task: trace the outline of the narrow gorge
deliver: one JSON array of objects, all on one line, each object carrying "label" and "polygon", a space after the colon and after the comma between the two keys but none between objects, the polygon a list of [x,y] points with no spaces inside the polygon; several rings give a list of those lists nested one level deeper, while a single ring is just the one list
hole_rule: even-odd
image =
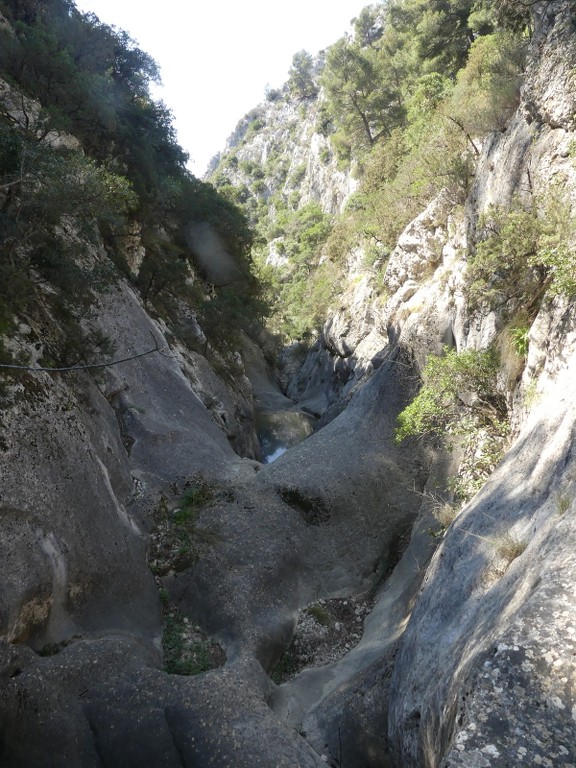
[{"label": "narrow gorge", "polygon": [[[443,768],[576,767],[576,226],[576,4],[571,0],[429,4],[408,0],[375,3],[356,21],[354,31],[319,56],[296,55],[288,83],[242,119],[203,182],[190,175],[164,109],[148,96],[155,63],[129,40],[65,0],[0,2],[0,559],[0,765],[4,768],[246,767]],[[361,72],[373,85],[357,130],[345,103],[352,64],[364,56]],[[403,67],[407,86],[392,93],[392,67]],[[375,56],[390,79],[375,83]]]}]

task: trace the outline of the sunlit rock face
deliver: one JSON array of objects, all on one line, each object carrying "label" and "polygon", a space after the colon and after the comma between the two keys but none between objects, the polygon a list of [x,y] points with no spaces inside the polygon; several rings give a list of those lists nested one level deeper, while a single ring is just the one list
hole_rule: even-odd
[{"label": "sunlit rock face", "polygon": [[[572,761],[576,725],[571,687],[576,671],[574,660],[574,586],[572,576],[576,538],[573,514],[576,470],[572,454],[575,426],[573,353],[569,353],[569,361],[560,372],[554,353],[543,360],[538,401],[503,462],[480,493],[451,526],[426,575],[425,584],[400,647],[392,682],[390,724],[398,761],[407,766],[442,766],[485,765],[511,765],[521,758],[534,766],[544,760],[561,765]],[[559,305],[550,317],[548,341],[561,333],[563,349],[573,349],[574,330],[567,339],[559,325],[567,307]]]},{"label": "sunlit rock face", "polygon": [[[325,213],[340,213],[349,197],[357,189],[358,183],[349,170],[340,170],[328,137],[319,131],[320,112],[323,98],[321,96],[304,100],[290,99],[266,100],[243,118],[231,136],[223,153],[215,159],[208,172],[208,178],[219,168],[235,186],[254,183],[249,174],[254,165],[260,170],[259,176],[264,184],[261,193],[267,201],[274,193],[280,192],[288,197],[292,194],[297,194],[300,206],[310,202],[317,202]],[[235,157],[234,163],[226,162],[226,156],[234,150]],[[258,129],[250,128],[256,124]]]},{"label": "sunlit rock face", "polygon": [[[398,765],[454,768],[462,766],[571,765],[575,758],[576,721],[574,717],[574,584],[569,574],[573,567],[576,530],[572,514],[576,471],[572,454],[576,417],[573,388],[576,321],[573,304],[563,297],[545,301],[530,330],[526,366],[512,394],[514,435],[508,453],[485,486],[449,528],[427,572],[424,585],[399,648],[392,680],[389,721],[393,760]],[[569,4],[557,3],[538,9],[535,44],[519,110],[505,132],[487,140],[469,203],[470,223],[491,204],[508,203],[513,195],[529,195],[530,181],[543,191],[561,180],[568,197],[574,194],[574,170],[566,149],[573,136],[573,88],[567,86],[567,71],[572,70],[576,59]],[[498,318],[474,319],[462,304],[451,324],[456,344],[484,344],[497,336]]]}]

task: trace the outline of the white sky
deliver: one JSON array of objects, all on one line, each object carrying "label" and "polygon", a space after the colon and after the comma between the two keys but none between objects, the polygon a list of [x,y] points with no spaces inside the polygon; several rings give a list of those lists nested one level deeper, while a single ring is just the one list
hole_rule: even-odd
[{"label": "white sky", "polygon": [[263,100],[266,85],[279,88],[286,80],[293,54],[302,49],[314,54],[333,43],[349,29],[349,23],[371,0],[289,0],[281,3],[274,0],[167,0],[153,3],[141,0],[75,0],[79,10],[94,12],[102,22],[124,29],[136,40],[140,48],[150,54],[160,66],[163,86],[154,96],[163,100],[173,113],[179,143],[190,155],[190,168],[195,175],[202,176],[211,157],[224,148],[225,142],[241,117]]}]

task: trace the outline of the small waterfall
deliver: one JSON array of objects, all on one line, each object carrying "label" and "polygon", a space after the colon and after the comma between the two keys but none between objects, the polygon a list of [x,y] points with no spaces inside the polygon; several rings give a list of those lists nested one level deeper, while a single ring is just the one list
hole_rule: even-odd
[{"label": "small waterfall", "polygon": [[301,442],[313,432],[314,418],[300,411],[280,411],[262,411],[258,413],[256,423],[257,431],[262,453],[262,461],[266,464],[271,463],[293,446]]},{"label": "small waterfall", "polygon": [[47,533],[40,542],[40,546],[49,559],[52,570],[52,602],[44,641],[51,643],[57,643],[74,634],[76,628],[69,616],[66,606],[68,587],[68,570],[65,555],[60,544],[52,533]]}]

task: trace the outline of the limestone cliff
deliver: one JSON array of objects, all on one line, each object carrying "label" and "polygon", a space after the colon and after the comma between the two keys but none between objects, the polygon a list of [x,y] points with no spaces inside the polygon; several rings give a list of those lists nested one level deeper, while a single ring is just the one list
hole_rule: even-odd
[{"label": "limestone cliff", "polygon": [[[399,652],[392,681],[390,733],[397,762],[402,765],[446,766],[535,764],[572,764],[576,729],[573,693],[573,586],[566,573],[573,556],[573,474],[572,449],[574,418],[571,391],[574,325],[574,303],[558,298],[544,303],[530,329],[528,358],[520,380],[510,382],[514,431],[509,451],[484,488],[453,523],[432,562]],[[576,50],[570,4],[557,3],[538,7],[537,29],[519,111],[504,134],[497,135],[485,144],[468,210],[468,227],[489,204],[502,202],[534,185],[546,188],[559,181],[568,199],[573,199],[576,177],[569,149],[574,129],[573,70]],[[460,306],[453,271],[447,282],[454,299],[448,312],[441,294],[435,296],[438,332],[449,328],[458,345],[484,344],[500,332],[498,317],[472,315]],[[413,339],[421,332],[421,321],[410,319],[400,331]],[[507,536],[523,543],[511,559],[501,543]],[[419,301],[417,290],[403,305],[411,308]],[[449,258],[435,272],[451,268]]]},{"label": "limestone cliff", "polygon": [[[524,361],[511,353],[502,357],[501,381],[509,403],[512,431],[506,456],[480,492],[449,527],[430,566],[397,655],[389,640],[382,643],[380,661],[358,673],[357,660],[378,631],[371,625],[357,651],[350,654],[348,674],[345,663],[286,684],[281,712],[301,711],[302,700],[315,702],[302,724],[318,745],[325,740],[344,765],[447,766],[539,764],[573,764],[576,729],[573,692],[573,591],[569,578],[574,546],[570,524],[574,475],[571,456],[574,422],[571,390],[574,326],[573,303],[565,297],[547,298],[528,330],[528,352]],[[356,278],[323,328],[322,339],[307,356],[296,346],[287,353],[287,391],[320,411],[340,392],[346,402],[364,376],[379,365],[383,349],[410,348],[420,368],[430,353],[439,353],[444,344],[461,350],[503,343],[504,317],[472,308],[465,297],[467,256],[480,236],[479,217],[493,206],[508,204],[516,196],[530,197],[558,185],[573,204],[576,176],[571,149],[574,129],[574,30],[570,3],[553,3],[535,7],[535,31],[518,110],[502,132],[491,134],[482,144],[474,182],[463,208],[443,192],[404,230],[383,275],[389,299],[378,300],[374,273],[362,268],[361,255],[349,259],[349,274]],[[507,540],[518,543],[513,555],[504,547]],[[385,737],[389,696],[389,740]],[[314,700],[314,686],[325,692]]]},{"label": "limestone cliff", "polygon": [[[285,85],[283,91],[271,91],[264,102],[243,117],[229,138],[225,149],[211,163],[207,176],[221,184],[227,181],[255,200],[267,202],[277,194],[302,206],[310,202],[317,202],[326,213],[340,213],[347,199],[357,186],[348,166],[339,167],[336,155],[330,141],[330,128],[322,124],[323,92],[304,98],[291,95]],[[321,70],[322,60],[319,56],[315,69]]]},{"label": "limestone cliff", "polygon": [[[574,554],[576,314],[570,295],[547,295],[531,320],[525,357],[504,351],[498,381],[511,415],[507,451],[495,470],[477,440],[466,452],[446,452],[437,441],[396,442],[396,418],[416,394],[426,358],[446,345],[459,350],[484,348],[503,339],[503,312],[470,305],[465,289],[470,254],[483,235],[480,217],[489,207],[558,183],[573,202],[576,182],[571,151],[574,136],[576,43],[572,2],[555,0],[534,6],[535,28],[518,109],[503,128],[481,140],[474,180],[464,205],[444,190],[406,227],[387,261],[368,266],[361,249],[348,255],[349,284],[310,354],[299,344],[286,352],[286,391],[319,414],[332,404],[321,429],[269,466],[254,461],[251,387],[241,355],[211,348],[194,311],[180,301],[168,312],[148,301],[133,279],[166,232],[142,239],[138,220],[128,234],[131,272],[106,290],[94,290],[90,311],[81,318],[84,333],[102,333],[114,343],[113,365],[70,371],[21,371],[2,392],[0,535],[3,581],[0,597],[0,763],[8,768],[231,765],[377,767],[576,765]],[[320,158],[321,140],[311,139],[313,106],[299,125],[295,108],[272,100],[251,119],[282,117],[293,146],[294,166],[309,168],[304,192],[334,212],[351,189],[342,176],[324,197],[311,171],[333,176],[334,167]],[[37,280],[32,310],[17,319],[3,350],[34,369],[64,321],[51,312],[54,289]],[[227,657],[195,677],[168,673],[161,652],[162,615],[218,643]],[[449,524],[434,521],[436,496],[449,475],[465,474],[477,461],[483,486]],[[238,132],[238,163],[263,164],[278,136],[278,126],[247,143],[247,125]],[[110,268],[111,246],[99,237],[83,256]],[[273,387],[273,380],[259,370],[259,385]],[[88,362],[102,362],[91,348]],[[314,655],[325,641],[330,652]]]}]

